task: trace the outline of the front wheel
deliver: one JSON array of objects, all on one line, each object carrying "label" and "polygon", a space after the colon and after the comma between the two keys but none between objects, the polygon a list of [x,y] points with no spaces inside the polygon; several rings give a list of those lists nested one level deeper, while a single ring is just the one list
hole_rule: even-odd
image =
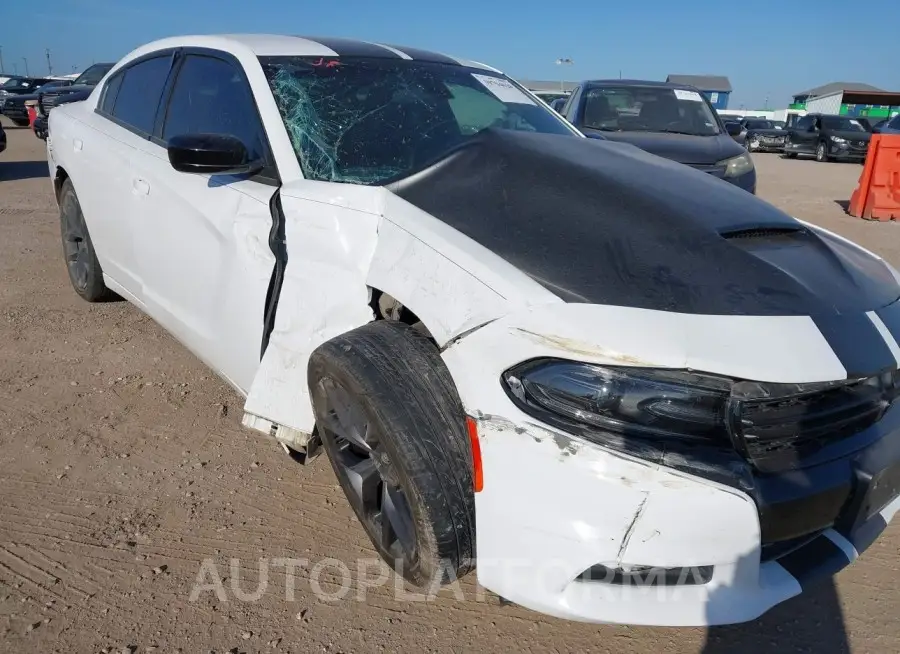
[{"label": "front wheel", "polygon": [[827,154],[827,147],[824,141],[821,141],[817,146],[815,154],[815,158],[817,162],[826,162],[830,159]]},{"label": "front wheel", "polygon": [[475,519],[472,462],[464,411],[451,377],[436,348],[424,335],[402,323],[378,320],[324,343],[312,353],[308,368],[308,379],[319,435],[340,484],[376,550],[387,563],[413,585],[422,588],[461,577],[475,566]]}]

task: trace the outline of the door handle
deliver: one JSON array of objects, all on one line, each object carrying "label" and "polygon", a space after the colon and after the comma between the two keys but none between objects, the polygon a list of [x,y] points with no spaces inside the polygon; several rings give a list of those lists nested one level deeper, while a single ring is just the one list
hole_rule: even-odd
[{"label": "door handle", "polygon": [[138,195],[149,195],[150,187],[149,183],[142,179],[136,178],[133,181],[133,192]]},{"label": "door handle", "polygon": [[73,148],[76,152],[80,152],[83,148],[83,141],[80,139],[75,138],[74,140],[73,138]]}]

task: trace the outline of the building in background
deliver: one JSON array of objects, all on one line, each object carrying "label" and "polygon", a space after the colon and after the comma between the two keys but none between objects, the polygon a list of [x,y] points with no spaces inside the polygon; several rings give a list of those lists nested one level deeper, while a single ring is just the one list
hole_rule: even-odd
[{"label": "building in background", "polygon": [[666,82],[693,86],[706,96],[716,110],[727,109],[730,95],[732,91],[732,87],[727,77],[714,75],[685,75],[671,74],[666,77]]},{"label": "building in background", "polygon": [[811,89],[793,95],[792,109],[804,109],[808,112],[879,118],[887,118],[900,113],[900,92],[890,92],[868,84],[855,82],[834,82]]}]

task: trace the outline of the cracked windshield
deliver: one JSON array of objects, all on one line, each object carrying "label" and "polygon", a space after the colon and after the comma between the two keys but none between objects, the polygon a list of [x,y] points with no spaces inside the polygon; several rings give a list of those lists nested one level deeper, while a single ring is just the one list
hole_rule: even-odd
[{"label": "cracked windshield", "polygon": [[399,179],[432,163],[486,129],[507,129],[567,135],[575,135],[556,114],[533,101],[522,89],[503,76],[486,70],[423,62],[352,58],[331,59],[300,57],[260,58],[305,177],[313,180],[376,185]]}]

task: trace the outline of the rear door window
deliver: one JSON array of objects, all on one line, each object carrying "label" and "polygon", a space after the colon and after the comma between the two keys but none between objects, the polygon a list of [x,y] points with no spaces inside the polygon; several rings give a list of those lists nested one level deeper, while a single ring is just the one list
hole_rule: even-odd
[{"label": "rear door window", "polygon": [[119,90],[123,80],[123,74],[119,73],[112,77],[106,84],[101,104],[101,112],[112,115],[111,114],[116,101]]},{"label": "rear door window", "polygon": [[[125,69],[114,103],[109,114],[124,126],[144,136],[148,136],[152,133],[157,109],[170,69],[172,57],[169,53],[139,62]],[[102,110],[106,110],[105,105]]]}]

